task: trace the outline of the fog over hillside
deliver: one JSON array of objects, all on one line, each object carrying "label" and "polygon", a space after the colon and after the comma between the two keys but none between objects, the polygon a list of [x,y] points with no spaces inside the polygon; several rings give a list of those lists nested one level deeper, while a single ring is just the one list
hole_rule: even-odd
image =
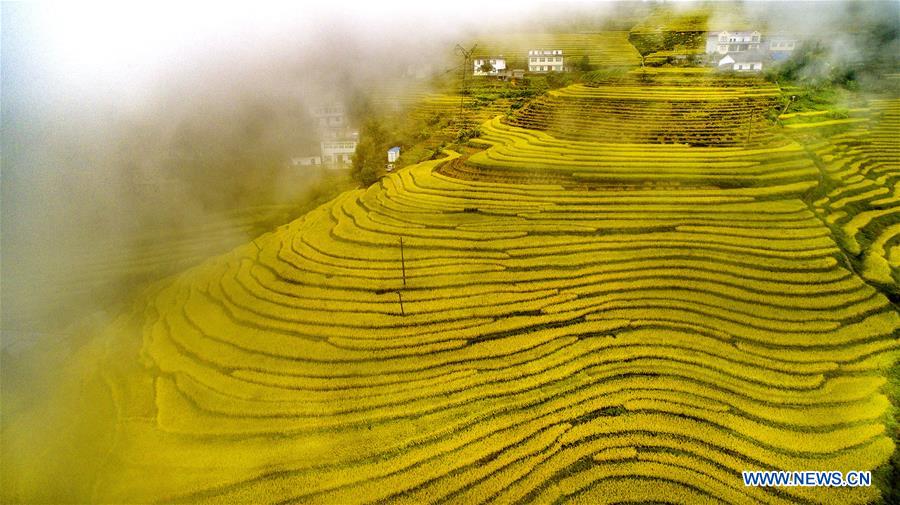
[{"label": "fog over hillside", "polygon": [[[70,469],[83,450],[111,433],[113,404],[105,398],[65,438],[48,435],[73,406],[46,399],[77,396],[97,378],[71,381],[98,351],[97,335],[128,311],[132,302],[164,280],[297,220],[344,190],[366,185],[348,171],[308,170],[291,161],[318,152],[321,139],[313,109],[332,102],[344,104],[354,131],[375,117],[403,118],[412,114],[412,102],[437,93],[456,111],[462,58],[457,46],[468,50],[476,40],[526,39],[539,32],[575,34],[614,31],[634,57],[627,30],[655,15],[662,20],[681,13],[705,13],[698,31],[752,28],[795,38],[815,48],[808,60],[798,61],[791,77],[812,88],[834,81],[852,82],[854,107],[884,91],[883,70],[896,73],[900,54],[900,1],[759,1],[713,2],[647,1],[360,2],[342,1],[299,3],[74,3],[3,3],[0,13],[0,114],[0,335],[3,424],[31,433],[7,445],[4,464],[27,452],[32,458],[2,475],[24,488],[50,486],[36,501],[61,501],[72,481],[77,498],[91,496],[92,476],[104,455],[85,455],[84,476]],[[62,454],[45,475],[34,471],[45,453],[29,453],[30,446]],[[593,69],[600,77],[641,68]],[[476,207],[464,207],[462,217],[485,218]],[[759,75],[759,81],[780,93],[772,76]],[[774,121],[751,113],[750,119],[774,129]],[[518,108],[534,95],[510,97]],[[583,116],[576,110],[572,125]]]},{"label": "fog over hillside", "polygon": [[[161,228],[173,232],[220,219],[224,210],[303,200],[304,188],[316,186],[315,178],[285,169],[287,161],[317,143],[308,109],[320,101],[370,95],[384,81],[401,81],[410,66],[428,65],[436,72],[455,72],[459,62],[452,48],[483,33],[552,30],[625,29],[650,8],[695,9],[703,3],[599,2],[477,4],[470,1],[432,8],[405,2],[370,8],[341,2],[327,6],[298,8],[268,4],[252,9],[231,5],[194,4],[180,9],[168,4],[87,4],[76,7],[42,4],[5,4],[3,12],[3,269],[7,286],[4,307],[7,321],[16,319],[13,313],[35,311],[33,302],[59,287],[74,256],[88,254],[94,244],[121,250],[139,248]],[[726,27],[738,20],[765,26],[769,30],[822,40],[834,61],[898,53],[897,39],[882,47],[867,34],[845,33],[847,27],[883,13],[880,2],[748,2],[713,5],[710,27]],[[50,285],[43,285],[45,272],[52,272]]]},{"label": "fog over hillside", "polygon": [[[144,242],[182,228],[186,234],[210,221],[224,227],[221,213],[246,207],[303,200],[305,189],[318,185],[316,178],[285,167],[288,160],[319,144],[309,109],[330,99],[348,102],[374,94],[385,83],[400,83],[392,92],[402,96],[408,67],[427,66],[434,73],[456,72],[460,63],[452,49],[475,33],[500,29],[535,28],[585,4],[542,6],[534,2],[488,6],[467,2],[429,8],[413,2],[368,6],[345,2],[303,7],[264,3],[252,8],[236,4],[119,4],[91,2],[76,6],[33,3],[3,5],[3,232],[4,312],[7,323],[24,314],[63,319],[34,306],[65,284],[73,256],[89,255],[95,246],[138,252]],[[588,7],[596,20],[611,9],[603,3]],[[8,331],[22,329],[6,324]]]},{"label": "fog over hillside", "polygon": [[438,25],[414,43],[400,28],[405,19],[386,12],[358,12],[346,5],[312,11],[267,5],[255,10],[207,4],[182,10],[173,6],[90,4],[76,8],[42,4],[3,4],[3,216],[4,330],[14,330],[6,324],[37,300],[66,285],[68,266],[80,266],[73,258],[91,254],[94,247],[138,250],[157,235],[164,240],[179,228],[188,233],[208,222],[224,227],[222,214],[230,210],[302,199],[305,187],[314,187],[318,181],[285,166],[292,157],[319,143],[308,110],[322,101],[347,98],[381,76],[403,74],[408,63],[439,59],[453,29],[434,18],[415,21]]}]

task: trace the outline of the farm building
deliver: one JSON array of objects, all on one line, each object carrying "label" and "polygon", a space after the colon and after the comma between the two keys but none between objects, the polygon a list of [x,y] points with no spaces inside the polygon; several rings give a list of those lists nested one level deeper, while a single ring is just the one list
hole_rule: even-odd
[{"label": "farm building", "polygon": [[745,72],[760,72],[763,68],[764,63],[768,56],[764,52],[757,50],[751,51],[739,52],[726,55],[717,62],[718,70]]},{"label": "farm building", "polygon": [[773,60],[778,61],[787,59],[799,45],[799,41],[793,38],[782,36],[773,36],[771,37],[767,37],[766,45],[769,53]]},{"label": "farm building", "polygon": [[478,76],[496,76],[505,72],[507,67],[505,58],[500,57],[487,57],[483,58],[477,58],[473,60],[473,75]]},{"label": "farm building", "polygon": [[387,151],[387,155],[388,163],[395,163],[399,159],[401,148],[397,146],[391,148]]},{"label": "farm building", "polygon": [[529,50],[529,64],[528,68],[530,72],[548,72],[552,71],[561,72],[564,70],[563,50]]},{"label": "farm building", "polygon": [[506,71],[498,73],[497,77],[501,80],[520,79],[524,78],[525,69],[507,69]]},{"label": "farm building", "polygon": [[322,162],[331,168],[342,168],[350,164],[358,143],[356,139],[350,139],[330,140],[321,142]]},{"label": "farm building", "polygon": [[387,160],[388,162],[386,166],[387,171],[389,172],[393,170],[395,165],[399,158],[401,150],[399,146],[391,147],[387,152]]},{"label": "farm building", "polygon": [[336,102],[329,102],[312,108],[312,115],[316,118],[319,128],[342,128],[346,126],[345,110],[343,104]]},{"label": "farm building", "polygon": [[716,53],[722,55],[746,51],[756,50],[760,49],[761,43],[761,35],[759,31],[712,31],[707,34],[706,53],[711,54]]}]

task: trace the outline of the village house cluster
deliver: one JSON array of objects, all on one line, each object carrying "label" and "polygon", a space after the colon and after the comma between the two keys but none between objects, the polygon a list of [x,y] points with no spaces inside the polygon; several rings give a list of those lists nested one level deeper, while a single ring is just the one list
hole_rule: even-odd
[{"label": "village house cluster", "polygon": [[520,79],[524,77],[524,70],[520,69],[511,69],[507,68],[507,60],[502,55],[495,57],[481,57],[473,59],[473,76],[480,76],[496,77],[502,79]]},{"label": "village house cluster", "polygon": [[[290,164],[295,167],[308,166],[337,170],[350,168],[359,140],[359,132],[350,125],[347,119],[344,105],[338,101],[326,100],[320,105],[313,107],[310,111],[316,122],[317,132],[319,140],[319,151],[315,153],[309,153],[291,158]],[[386,170],[392,170],[400,155],[400,147],[392,147],[387,153],[387,159]]]},{"label": "village house cluster", "polygon": [[359,134],[357,130],[351,128],[347,120],[343,104],[335,101],[326,101],[321,104],[312,108],[311,113],[316,122],[318,136],[320,141],[318,153],[310,153],[292,158],[290,163],[294,166],[319,166],[331,169],[341,169],[349,167],[359,139]]},{"label": "village house cluster", "polygon": [[[503,79],[520,79],[524,77],[526,69],[509,69],[507,65],[507,59],[500,55],[496,56],[481,56],[473,59],[473,76],[495,77]],[[535,73],[562,72],[568,70],[564,58],[563,51],[559,49],[533,49],[528,51],[528,72]]]},{"label": "village house cluster", "polygon": [[[705,61],[720,70],[742,72],[759,72],[773,63],[787,59],[799,45],[799,41],[793,37],[779,34],[765,35],[755,30],[719,30],[706,33]],[[573,67],[567,64],[572,55],[565,55],[562,49],[530,49],[527,58],[527,73],[567,72]],[[526,69],[510,69],[509,61],[501,55],[477,57],[472,60],[473,76],[494,77],[502,79],[516,79],[524,76]]]},{"label": "village house cluster", "polygon": [[743,72],[759,72],[772,62],[784,60],[795,50],[798,44],[797,40],[789,37],[776,35],[765,37],[758,31],[724,31],[708,31],[705,51],[708,56],[708,61],[720,70]]},{"label": "village house cluster", "polygon": [[[707,63],[722,71],[749,72],[759,72],[771,64],[788,58],[799,45],[798,39],[782,35],[764,35],[759,31],[721,30],[707,32],[705,50]],[[292,158],[290,163],[294,166],[313,166],[331,169],[345,169],[350,167],[359,141],[359,133],[348,124],[343,104],[336,101],[325,101],[320,105],[312,108],[311,112],[316,121],[320,140],[318,152]],[[472,75],[479,77],[490,77],[507,80],[523,78],[526,72],[523,68],[510,68],[508,59],[502,55],[491,56],[483,55],[472,59]],[[537,74],[570,71],[563,49],[529,49],[527,55],[527,72]],[[410,65],[404,77],[422,80],[434,73],[434,66]],[[393,147],[387,152],[385,169],[390,172],[396,165],[400,152],[400,147]]]},{"label": "village house cluster", "polygon": [[319,139],[319,153],[310,153],[292,158],[290,163],[294,166],[319,166],[330,169],[341,169],[348,168],[352,162],[352,157],[356,149],[359,139],[359,134],[357,130],[351,128],[347,120],[344,106],[338,101],[325,101],[320,105],[313,107],[310,112],[316,121],[317,131]]}]

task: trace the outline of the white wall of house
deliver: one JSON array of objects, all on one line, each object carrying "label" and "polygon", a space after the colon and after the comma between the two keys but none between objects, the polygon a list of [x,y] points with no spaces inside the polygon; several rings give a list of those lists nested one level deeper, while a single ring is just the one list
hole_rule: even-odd
[{"label": "white wall of house", "polygon": [[780,38],[772,38],[768,43],[768,49],[771,51],[792,51],[796,49],[797,43],[797,39],[788,39],[778,37]]},{"label": "white wall of house", "polygon": [[551,71],[560,72],[564,71],[564,59],[562,50],[529,50],[529,72],[549,72]]},{"label": "white wall of house", "polygon": [[317,119],[319,128],[340,128],[346,126],[345,112],[343,104],[338,103],[330,103],[316,106],[312,110],[312,114]]},{"label": "white wall of house", "polygon": [[733,70],[738,71],[761,71],[763,66],[762,62],[744,62],[740,63],[733,63]]},{"label": "white wall of house", "polygon": [[761,34],[757,31],[737,31],[733,32],[723,31],[717,32],[709,32],[707,37],[706,50],[707,53],[714,53],[723,54],[759,49],[761,42]]},{"label": "white wall of house", "polygon": [[355,152],[358,142],[351,139],[342,139],[344,140],[324,141],[321,144],[322,160],[323,164],[336,168],[349,165],[352,161],[352,157]]},{"label": "white wall of house", "polygon": [[761,71],[763,67],[763,63],[759,61],[736,61],[731,55],[727,55],[718,61],[718,68],[723,70],[746,71]]},{"label": "white wall of house", "polygon": [[[494,76],[506,70],[506,60],[503,58],[478,58],[473,60],[473,75],[478,76]],[[481,67],[488,61],[493,68],[490,72],[484,72]]]}]

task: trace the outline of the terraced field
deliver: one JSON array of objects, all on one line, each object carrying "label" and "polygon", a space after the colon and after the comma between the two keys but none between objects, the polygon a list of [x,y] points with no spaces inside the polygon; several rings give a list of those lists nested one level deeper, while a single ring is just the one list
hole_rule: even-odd
[{"label": "terraced field", "polygon": [[494,147],[470,157],[467,164],[451,163],[442,172],[465,178],[509,182],[525,178],[530,181],[551,182],[570,186],[619,188],[626,187],[658,187],[717,188],[755,186],[758,195],[770,191],[766,185],[777,183],[792,184],[798,188],[809,188],[800,178],[813,178],[819,173],[798,142],[786,142],[748,149],[732,147],[722,148],[694,148],[684,145],[642,144],[619,144],[569,141],[555,138],[545,133],[506,125],[497,118],[483,125],[480,141]]},{"label": "terraced field", "polygon": [[498,33],[476,37],[478,56],[502,56],[517,61],[521,64],[527,64],[529,50],[541,49],[550,50],[561,49],[567,61],[579,62],[583,56],[587,56],[590,65],[607,67],[612,66],[630,67],[640,65],[640,55],[628,40],[628,31],[606,31],[604,32],[578,33],[549,33],[537,32],[515,33]]},{"label": "terraced field", "polygon": [[433,123],[442,125],[439,134],[431,139],[432,143],[439,141],[452,142],[462,127],[470,127],[478,125],[486,120],[501,114],[509,107],[511,100],[504,98],[498,98],[487,104],[479,103],[474,97],[445,94],[430,94],[423,97],[418,104],[410,108],[407,117],[425,124]]},{"label": "terraced field", "polygon": [[[802,197],[821,185],[821,167],[801,144],[760,128],[745,148],[737,126],[719,127],[720,120],[760,109],[778,90],[750,85],[717,89],[572,87],[553,94],[542,103],[549,113],[573,100],[622,116],[597,123],[581,137],[534,115],[484,123],[484,150],[465,159],[455,153],[400,170],[370,188],[351,191],[286,226],[156,287],[147,304],[109,330],[111,341],[128,340],[130,324],[140,324],[138,367],[111,348],[107,370],[119,412],[118,434],[95,494],[100,501],[339,503],[613,502],[750,503],[864,503],[877,498],[878,488],[751,488],[741,482],[742,469],[869,470],[885,463],[895,449],[883,423],[889,410],[882,370],[897,357],[900,314],[884,295],[853,272],[820,213],[834,208],[842,193],[811,209]],[[878,142],[894,133],[877,130],[861,149],[865,181],[891,173]],[[681,106],[699,103],[705,118],[666,127],[668,143],[651,142]],[[880,127],[894,129],[896,104],[891,102]],[[842,145],[837,140],[819,147],[823,159]],[[862,229],[866,224],[855,217],[834,224]],[[615,123],[624,134],[598,143]],[[692,148],[681,141],[720,138]],[[895,255],[894,234],[881,244]],[[835,177],[849,169],[835,162]]]},{"label": "terraced field", "polygon": [[544,99],[533,102],[509,121],[512,125],[543,131],[564,140],[587,140],[626,143],[678,143],[706,146],[766,145],[773,140],[771,127],[765,116],[766,111],[772,107],[779,92],[778,88],[751,81],[738,81],[737,85],[721,86],[714,79],[707,85],[682,86],[685,75],[676,73],[673,79],[664,72],[645,73],[632,71],[625,79],[569,87],[549,92]]},{"label": "terraced field", "polygon": [[[876,100],[873,105],[877,117],[849,118],[862,125],[848,131],[842,132],[811,146],[820,165],[829,191],[814,203],[816,211],[835,232],[849,253],[863,256],[862,274],[867,280],[880,284],[894,293],[900,294],[900,222],[900,143],[900,100]],[[813,127],[823,123],[808,123]]]},{"label": "terraced field", "polygon": [[[94,240],[89,247],[68,246],[63,265],[61,259],[41,258],[41,269],[22,269],[31,273],[3,286],[14,308],[5,319],[4,331],[10,336],[17,333],[16,328],[43,328],[46,321],[60,322],[61,314],[69,314],[87,299],[103,298],[117,301],[130,286],[145,284],[150,279],[158,279],[202,262],[209,257],[231,249],[295,214],[297,210],[295,204],[272,204],[259,206],[239,208],[227,213],[208,213],[201,226],[186,219],[175,229],[148,227],[151,231],[137,232],[133,230],[101,240]],[[9,338],[3,343],[5,348],[15,341],[16,347],[33,345],[30,338]]]}]

